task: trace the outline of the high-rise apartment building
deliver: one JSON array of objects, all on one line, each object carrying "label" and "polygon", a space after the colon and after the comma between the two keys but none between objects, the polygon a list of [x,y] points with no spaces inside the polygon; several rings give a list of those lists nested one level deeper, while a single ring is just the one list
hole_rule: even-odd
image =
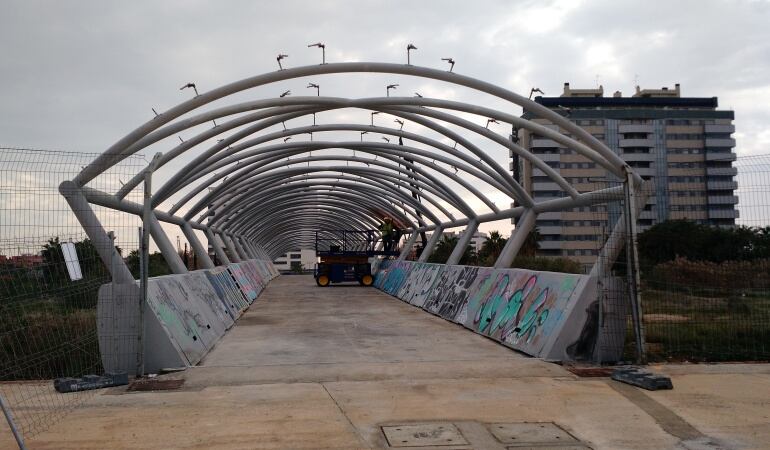
[{"label": "high-rise apartment building", "polygon": [[[654,187],[639,218],[640,232],[667,219],[689,219],[701,223],[722,226],[733,226],[738,215],[735,176],[738,170],[733,167],[735,141],[732,137],[734,111],[717,110],[717,98],[689,98],[680,96],[680,86],[652,90],[636,88],[636,94],[624,98],[619,91],[606,98],[602,89],[572,89],[566,82],[561,97],[537,97],[535,101],[566,117],[603,142],[630,165],[644,180],[652,180]],[[539,253],[544,256],[565,256],[589,265],[593,262],[610,228],[620,213],[620,206],[611,204],[577,208],[569,211],[543,213],[538,216],[536,225],[541,237]],[[586,158],[552,140],[521,130],[518,134],[519,144],[540,157],[569,181],[581,192],[619,185],[621,181]],[[566,195],[543,173],[512,153],[511,170],[533,197],[539,200],[554,198]],[[538,123],[558,131],[558,126],[545,119],[534,119]],[[525,110],[522,117],[532,119],[531,113]]]}]

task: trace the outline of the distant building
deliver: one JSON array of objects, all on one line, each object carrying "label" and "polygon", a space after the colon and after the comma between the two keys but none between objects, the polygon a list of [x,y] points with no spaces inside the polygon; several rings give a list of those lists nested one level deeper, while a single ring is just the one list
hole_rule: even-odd
[{"label": "distant building", "polygon": [[[640,89],[631,97],[623,97],[619,91],[605,98],[603,89],[574,89],[566,82],[561,97],[537,97],[535,101],[566,117],[603,142],[630,165],[644,180],[654,180],[654,190],[639,218],[640,231],[668,219],[690,219],[699,223],[722,226],[733,226],[738,215],[735,176],[738,170],[731,165],[736,160],[733,119],[734,111],[717,110],[717,98],[682,98],[679,83],[672,89]],[[558,212],[538,214],[536,225],[541,236],[539,255],[544,256],[566,256],[586,264],[593,263],[610,227],[621,213],[603,204]],[[522,129],[514,134],[522,146],[538,156],[556,170],[580,192],[620,185],[621,181],[588,159],[555,142]],[[536,200],[547,200],[566,195],[543,173],[512,153],[511,171]],[[565,133],[549,120],[536,118],[525,109],[522,117]]]},{"label": "distant building", "polygon": [[288,252],[274,260],[274,267],[280,271],[291,271],[293,266],[300,265],[304,271],[308,271],[313,270],[317,261],[317,256],[315,250],[309,249],[302,249],[300,250],[295,250]]},{"label": "distant building", "polygon": [[478,232],[478,231],[473,234],[470,245],[478,252],[480,251],[483,245],[488,239],[488,234],[483,232]]}]

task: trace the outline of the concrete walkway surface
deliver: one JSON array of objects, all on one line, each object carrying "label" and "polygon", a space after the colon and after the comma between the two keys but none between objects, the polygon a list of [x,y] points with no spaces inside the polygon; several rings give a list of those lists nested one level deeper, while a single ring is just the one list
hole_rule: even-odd
[{"label": "concrete walkway surface", "polygon": [[[579,378],[561,367],[521,355],[490,340],[371,288],[352,286],[317,287],[311,277],[287,275],[277,278],[200,365],[184,372],[160,377],[185,379],[182,388],[173,391],[127,392],[125,387],[103,390],[44,432],[27,441],[31,449],[142,449],[146,448],[251,449],[362,449],[366,448],[435,449],[577,448],[612,449],[659,449],[770,448],[770,364],[666,365],[651,367],[672,377],[674,391],[647,392],[602,378]],[[0,432],[0,448],[14,448],[9,432]]]}]

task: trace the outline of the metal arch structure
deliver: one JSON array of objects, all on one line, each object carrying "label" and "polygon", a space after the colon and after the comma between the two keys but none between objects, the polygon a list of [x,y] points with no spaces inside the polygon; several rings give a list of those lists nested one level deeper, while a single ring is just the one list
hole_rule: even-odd
[{"label": "metal arch structure", "polygon": [[[413,244],[418,233],[433,230],[433,238],[426,244],[420,260],[429,256],[444,229],[466,227],[447,263],[456,264],[480,223],[518,217],[517,226],[494,267],[509,267],[539,214],[620,199],[629,200],[642,184],[641,178],[608,147],[562,115],[502,87],[453,72],[404,64],[358,62],[325,64],[278,70],[231,83],[201,94],[163,112],[117,141],[70,181],[62,183],[60,190],[117,282],[133,282],[130,272],[122,262],[90,205],[95,204],[148,218],[151,235],[174,273],[187,272],[159,222],[178,225],[206,268],[215,266],[193,230],[201,230],[223,263],[250,258],[274,259],[290,249],[311,245],[315,229],[332,227],[359,230],[373,229],[385,213],[406,224]],[[357,73],[395,74],[445,82],[491,96],[512,106],[523,106],[536,117],[548,119],[570,134],[565,134],[502,110],[463,102],[423,97],[396,97],[355,98],[308,96],[265,98],[206,109],[212,102],[224,102],[235,94],[271,84],[311,76]],[[470,115],[496,120],[547,138],[582,155],[625,182],[622,186],[581,193],[548,164],[510,139],[466,118]],[[102,192],[88,184],[119,161],[167,138],[214,120],[214,126],[156,156],[150,166],[115,192]],[[502,148],[527,160],[564,192],[564,197],[537,202],[484,147]],[[351,108],[387,114],[418,127],[423,133],[381,126],[370,123],[316,123],[316,113]],[[126,201],[125,196],[142,183],[147,172],[178,165],[174,172],[143,204]],[[616,258],[623,236],[623,219],[616,225],[593,270],[601,271]],[[360,140],[313,140],[314,135],[360,133]],[[490,198],[485,189],[504,195],[517,206],[500,208]],[[286,128],[286,122],[313,116],[313,124]],[[381,141],[363,140],[366,133],[386,137]],[[634,224],[636,207],[624,212]],[[171,200],[176,202],[164,212],[160,207]]]}]

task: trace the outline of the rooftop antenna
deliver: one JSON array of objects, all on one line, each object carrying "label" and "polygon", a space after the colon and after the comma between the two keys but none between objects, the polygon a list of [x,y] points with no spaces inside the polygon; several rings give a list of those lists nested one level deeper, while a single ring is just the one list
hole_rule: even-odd
[{"label": "rooftop antenna", "polygon": [[387,86],[386,87],[386,94],[388,98],[389,96],[389,92],[392,88],[394,90],[400,85],[396,84],[391,84]]},{"label": "rooftop antenna", "polygon": [[317,91],[317,96],[320,96],[320,86],[317,84],[313,83],[309,83],[307,87],[308,88],[315,88]]},{"label": "rooftop antenna", "polygon": [[290,95],[292,91],[288,90],[279,95],[280,98],[282,98]]},{"label": "rooftop antenna", "polygon": [[313,47],[317,47],[321,49],[322,51],[322,65],[325,64],[325,44],[319,42],[317,43],[308,45],[308,48]]},{"label": "rooftop antenna", "polygon": [[532,98],[532,96],[534,92],[537,92],[543,95],[547,95],[539,88],[535,87],[532,87],[529,96],[530,101]]},{"label": "rooftop antenna", "polygon": [[279,70],[283,70],[281,60],[288,57],[290,55],[284,54],[278,54],[278,55],[276,59],[278,63],[279,67]]},{"label": "rooftop antenna", "polygon": [[373,119],[374,121],[374,116],[380,113],[379,111],[376,111],[371,113],[371,125],[374,126]]},{"label": "rooftop antenna", "polygon": [[404,122],[402,120],[396,119],[393,121],[397,123],[400,125],[400,130],[403,130]]},{"label": "rooftop antenna", "polygon": [[417,47],[413,44],[411,43],[407,45],[407,65],[411,65],[410,60],[410,51],[413,50],[417,50]]},{"label": "rooftop antenna", "polygon": [[487,128],[488,129],[490,124],[492,123],[499,124],[499,123],[496,119],[490,118],[488,118],[487,121],[485,128]]},{"label": "rooftop antenna", "polygon": [[180,88],[180,91],[185,89],[187,88],[191,88],[194,90],[196,98],[199,95],[196,87],[195,83],[189,82]]},{"label": "rooftop antenna", "polygon": [[449,72],[452,72],[455,64],[455,61],[451,57],[449,58],[442,58],[442,62],[443,61],[449,62],[450,66]]}]

